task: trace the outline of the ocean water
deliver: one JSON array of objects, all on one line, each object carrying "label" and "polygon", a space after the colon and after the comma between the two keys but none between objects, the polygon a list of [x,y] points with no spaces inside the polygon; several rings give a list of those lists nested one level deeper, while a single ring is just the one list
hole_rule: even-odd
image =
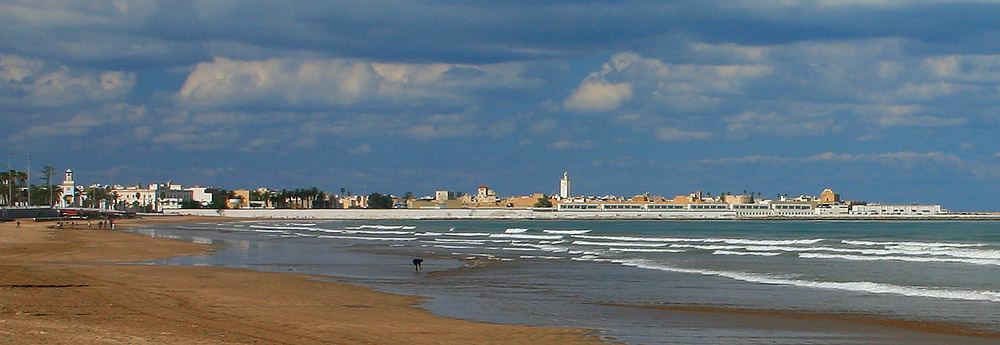
[{"label": "ocean water", "polygon": [[[748,325],[746,317],[729,319],[720,313],[672,312],[641,307],[687,307],[778,311],[809,314],[864,315],[881,319],[955,324],[972,329],[1000,332],[1000,222],[741,221],[316,221],[259,221],[151,226],[129,230],[150,235],[224,245],[212,256],[163,260],[155,264],[211,265],[317,274],[390,292],[431,297],[422,307],[440,315],[484,321],[595,329],[608,340],[637,344],[674,343],[831,343],[854,344],[899,343],[939,343],[942,339],[893,337],[876,332],[835,330],[805,325]],[[425,258],[424,272],[415,273],[410,258]]]}]

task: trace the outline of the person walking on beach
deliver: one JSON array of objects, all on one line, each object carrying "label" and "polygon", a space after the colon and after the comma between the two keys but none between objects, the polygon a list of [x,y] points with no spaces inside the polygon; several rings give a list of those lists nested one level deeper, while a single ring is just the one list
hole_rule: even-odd
[{"label": "person walking on beach", "polygon": [[421,271],[423,259],[417,258],[416,258],[412,260],[412,261],[415,267],[415,273]]}]

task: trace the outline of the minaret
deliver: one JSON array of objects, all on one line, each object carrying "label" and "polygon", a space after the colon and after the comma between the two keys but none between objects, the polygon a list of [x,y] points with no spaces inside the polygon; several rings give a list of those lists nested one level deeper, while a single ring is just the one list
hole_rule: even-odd
[{"label": "minaret", "polygon": [[568,176],[568,172],[564,172],[564,176],[560,181],[560,194],[559,192],[560,199],[568,199],[572,197],[572,180]]},{"label": "minaret", "polygon": [[65,175],[65,179],[62,185],[63,193],[62,192],[61,205],[63,207],[69,207],[76,206],[76,194],[75,183],[73,180],[73,173],[71,169],[67,169]]}]

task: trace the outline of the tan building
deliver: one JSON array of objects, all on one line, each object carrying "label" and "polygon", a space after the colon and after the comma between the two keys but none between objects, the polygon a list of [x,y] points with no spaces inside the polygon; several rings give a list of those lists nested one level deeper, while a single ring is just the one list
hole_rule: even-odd
[{"label": "tan building", "polygon": [[[542,193],[536,193],[529,196],[516,196],[508,198],[502,201],[505,207],[514,208],[531,208],[535,206],[533,205],[539,201],[537,199],[547,197]],[[547,198],[555,205],[558,201],[551,197]]]},{"label": "tan building", "polygon": [[232,209],[250,208],[250,191],[245,189],[240,189],[238,190],[232,190],[233,197],[227,200],[227,207]]},{"label": "tan building", "polygon": [[467,195],[460,198],[470,207],[498,207],[502,206],[500,202],[500,197],[491,189],[486,185],[479,186],[475,195]]},{"label": "tan building", "polygon": [[412,209],[460,209],[464,207],[464,204],[462,200],[411,200],[413,199],[407,201],[407,208]]},{"label": "tan building", "polygon": [[724,202],[728,204],[744,204],[753,203],[754,200],[752,196],[748,195],[724,195]]},{"label": "tan building", "polygon": [[840,195],[835,193],[830,189],[825,189],[820,196],[820,203],[825,204],[832,204],[836,203],[840,201]]}]

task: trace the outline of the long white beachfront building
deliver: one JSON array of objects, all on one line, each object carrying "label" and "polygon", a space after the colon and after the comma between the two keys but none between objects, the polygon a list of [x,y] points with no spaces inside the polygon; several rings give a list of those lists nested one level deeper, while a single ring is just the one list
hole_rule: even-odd
[{"label": "long white beachfront building", "polygon": [[562,203],[557,206],[557,211],[570,212],[646,212],[709,213],[719,216],[744,217],[805,216],[916,216],[939,215],[949,213],[939,205],[881,205],[877,204],[867,205],[821,204],[806,202],[782,202],[743,204],[709,203],[610,203],[593,202],[595,203]]}]

